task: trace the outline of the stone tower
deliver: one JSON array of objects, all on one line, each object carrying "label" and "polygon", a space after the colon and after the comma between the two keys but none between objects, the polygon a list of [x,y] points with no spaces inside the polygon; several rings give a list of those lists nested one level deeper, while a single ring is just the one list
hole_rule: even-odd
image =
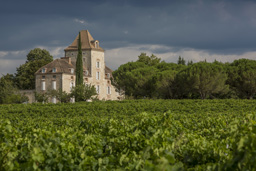
[{"label": "stone tower", "polygon": [[[82,52],[82,56],[84,69],[84,73],[86,76],[90,76],[93,78],[98,78],[97,74],[100,73],[99,77],[104,78],[105,63],[104,56],[104,49],[103,49],[99,46],[99,42],[98,40],[94,40],[88,30],[84,30],[80,31],[81,36]],[[72,64],[75,65],[78,52],[78,42],[79,34],[78,34],[72,44],[65,49],[64,48],[65,53],[65,57],[71,57]]]}]

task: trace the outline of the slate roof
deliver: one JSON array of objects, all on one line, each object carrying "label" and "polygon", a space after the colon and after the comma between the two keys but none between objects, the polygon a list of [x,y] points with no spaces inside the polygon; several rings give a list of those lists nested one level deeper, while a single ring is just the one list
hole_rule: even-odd
[{"label": "slate roof", "polygon": [[[38,71],[34,74],[48,74],[52,73],[57,74],[59,73],[72,74],[71,71],[71,69],[74,69],[73,75],[75,75],[75,71],[76,65],[72,63],[73,62],[69,63],[69,57],[63,57],[59,59],[56,59],[53,61],[49,63],[37,70]],[[112,70],[106,66],[105,65],[105,69],[106,79],[109,72],[110,76],[111,78],[112,76],[112,74],[113,70]],[[42,69],[45,69],[45,73],[42,73]],[[56,70],[56,72],[53,72],[53,68],[57,69]],[[86,70],[86,68],[83,69]],[[89,75],[90,77],[90,72]]]},{"label": "slate roof", "polygon": [[[56,74],[59,73],[67,73],[72,74],[71,71],[71,69],[74,69],[75,70],[75,66],[68,62],[68,58],[59,58],[61,59],[56,59],[53,61],[40,68],[35,74],[41,74],[56,73]],[[42,69],[45,68],[45,73],[42,73]],[[56,70],[56,72],[53,72],[53,68],[57,69]],[[75,71],[73,72],[75,73]]]},{"label": "slate roof", "polygon": [[[99,46],[99,42],[98,40],[94,40],[92,36],[91,35],[88,30],[82,30],[80,31],[81,37],[81,46],[82,50],[91,50],[104,51],[104,49]],[[64,51],[78,50],[78,42],[79,34],[78,34],[75,39],[72,43],[71,45],[64,49]],[[98,42],[98,47],[95,47],[95,42]]]}]

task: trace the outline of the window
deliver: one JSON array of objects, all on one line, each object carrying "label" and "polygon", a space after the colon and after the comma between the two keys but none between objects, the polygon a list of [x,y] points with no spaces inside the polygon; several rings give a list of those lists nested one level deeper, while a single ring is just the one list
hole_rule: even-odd
[{"label": "window", "polygon": [[73,80],[73,76],[71,76],[71,80]]},{"label": "window", "polygon": [[52,97],[52,103],[56,104],[56,97]]},{"label": "window", "polygon": [[100,92],[100,86],[98,85],[97,84],[96,89],[97,94],[101,93]]},{"label": "window", "polygon": [[98,60],[96,63],[96,67],[99,68],[100,68],[100,62]]},{"label": "window", "polygon": [[42,73],[45,73],[46,71],[46,69],[44,67],[42,70]]},{"label": "window", "polygon": [[107,73],[107,78],[110,78],[110,73]]},{"label": "window", "polygon": [[107,88],[107,94],[111,94],[111,87],[109,85]]},{"label": "window", "polygon": [[41,82],[41,90],[46,90],[45,85],[45,81]]},{"label": "window", "polygon": [[95,43],[95,48],[98,48],[99,45],[97,41]]},{"label": "window", "polygon": [[87,77],[89,73],[88,70],[85,70],[84,73]]},{"label": "window", "polygon": [[52,89],[55,90],[56,90],[56,81],[52,81]]},{"label": "window", "polygon": [[71,74],[75,73],[74,72],[74,69],[72,67],[70,70]]},{"label": "window", "polygon": [[74,82],[70,82],[70,92],[74,86]]},{"label": "window", "polygon": [[52,71],[54,74],[56,72],[56,68],[53,68]]},{"label": "window", "polygon": [[96,72],[96,79],[99,80],[100,80],[100,72]]},{"label": "window", "polygon": [[56,79],[56,75],[53,75],[53,78]]},{"label": "window", "polygon": [[45,76],[42,76],[42,80],[46,79],[45,78]]}]

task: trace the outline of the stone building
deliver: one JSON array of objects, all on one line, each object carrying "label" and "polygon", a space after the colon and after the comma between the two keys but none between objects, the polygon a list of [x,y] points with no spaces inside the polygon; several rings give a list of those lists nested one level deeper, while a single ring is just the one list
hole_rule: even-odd
[{"label": "stone building", "polygon": [[[84,83],[94,85],[98,94],[98,98],[101,100],[117,100],[123,98],[111,83],[112,70],[106,66],[105,67],[104,49],[101,48],[98,40],[94,40],[88,30],[84,30],[80,31],[81,37],[82,53],[84,76]],[[65,57],[61,57],[42,67],[35,73],[36,77],[36,92],[46,92],[49,90],[55,89],[57,90],[61,88],[63,91],[70,92],[71,88],[75,86],[75,79],[76,60],[78,52],[78,42],[79,34],[77,36],[71,45],[64,49],[65,53]],[[51,101],[56,104],[56,99],[52,97]]]}]

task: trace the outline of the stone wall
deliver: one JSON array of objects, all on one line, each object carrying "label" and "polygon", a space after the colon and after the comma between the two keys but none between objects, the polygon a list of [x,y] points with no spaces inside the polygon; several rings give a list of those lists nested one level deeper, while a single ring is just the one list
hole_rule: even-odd
[{"label": "stone wall", "polygon": [[35,90],[19,90],[19,93],[28,97],[29,100],[28,103],[34,103],[35,101]]}]

